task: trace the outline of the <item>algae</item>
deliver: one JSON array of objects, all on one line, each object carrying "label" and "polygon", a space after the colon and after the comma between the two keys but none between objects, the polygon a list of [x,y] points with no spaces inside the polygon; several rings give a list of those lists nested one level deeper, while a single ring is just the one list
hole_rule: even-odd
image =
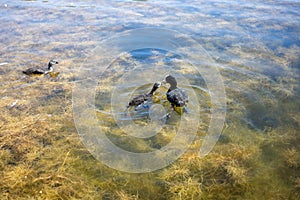
[{"label": "algae", "polygon": [[[115,2],[105,7],[99,4],[88,7],[72,6],[70,9],[65,1],[53,5],[48,10],[49,3],[31,2],[22,1],[17,3],[12,2],[0,7],[1,32],[0,99],[0,190],[1,199],[165,199],[299,199],[300,195],[299,97],[300,93],[299,80],[299,33],[298,2],[259,2],[262,6],[258,8],[251,2],[244,2],[238,5],[231,2],[194,1],[192,5],[185,4],[179,7],[174,1],[167,5],[148,2],[143,3]],[[166,27],[193,35],[212,56],[218,67],[225,83],[227,99],[227,116],[222,136],[210,154],[202,159],[198,158],[198,151],[207,132],[211,114],[212,104],[203,78],[177,55],[168,52],[154,51],[145,59],[132,56],[130,51],[118,57],[99,79],[95,100],[96,114],[101,126],[114,143],[127,150],[138,152],[148,152],[162,147],[168,144],[176,134],[176,122],[179,118],[174,112],[168,126],[154,137],[146,139],[134,139],[126,135],[116,126],[115,121],[104,112],[109,110],[111,83],[120,78],[120,74],[139,66],[147,61],[155,66],[172,68],[187,77],[190,85],[198,93],[201,119],[195,139],[187,151],[178,160],[161,170],[142,174],[130,174],[111,169],[95,159],[83,144],[77,133],[72,116],[72,94],[73,82],[80,82],[79,69],[81,64],[97,45],[99,40],[106,38],[117,32],[145,26]],[[39,66],[52,58],[59,58],[61,64],[55,68],[60,73],[51,77],[26,77],[21,73],[25,68]],[[167,89],[162,88],[156,102],[164,105],[166,109],[171,109],[162,97]],[[148,83],[135,92],[143,92]],[[136,120],[141,123],[148,123],[147,119]]]}]

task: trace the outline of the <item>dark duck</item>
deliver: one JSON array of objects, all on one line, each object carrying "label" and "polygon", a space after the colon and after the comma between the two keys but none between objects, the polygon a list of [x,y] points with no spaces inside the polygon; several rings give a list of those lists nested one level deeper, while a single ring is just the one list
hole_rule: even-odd
[{"label": "dark duck", "polygon": [[154,93],[161,85],[161,84],[162,83],[158,82],[154,84],[150,92],[145,94],[142,94],[133,98],[128,104],[127,108],[132,107],[138,108],[137,107],[142,105],[151,99]]},{"label": "dark duck", "polygon": [[50,60],[48,64],[48,65],[47,69],[39,68],[30,68],[22,72],[25,74],[30,76],[35,75],[45,75],[51,72],[53,72],[54,68],[53,69],[53,65],[58,64],[58,62],[54,60]]},{"label": "dark duck", "polygon": [[[163,83],[169,83],[170,85],[170,86],[166,94],[168,100],[171,104],[172,108],[176,111],[180,113],[185,112],[187,112],[186,108],[185,108],[188,102],[188,96],[184,90],[180,88],[177,87],[177,83],[176,78],[170,75],[167,75],[164,80]],[[181,111],[177,111],[176,108],[177,107],[182,108],[182,110]]]}]

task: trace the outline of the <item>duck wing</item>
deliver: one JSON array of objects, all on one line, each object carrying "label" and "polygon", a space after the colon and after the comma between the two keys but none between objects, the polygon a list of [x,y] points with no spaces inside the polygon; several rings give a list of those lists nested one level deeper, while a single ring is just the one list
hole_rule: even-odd
[{"label": "duck wing", "polygon": [[128,103],[128,107],[133,106],[137,106],[142,104],[146,101],[149,100],[150,96],[149,94],[144,94],[140,95],[134,98]]},{"label": "duck wing", "polygon": [[30,68],[22,72],[25,74],[28,75],[40,75],[45,73],[45,70],[38,68]]},{"label": "duck wing", "polygon": [[168,92],[167,92],[166,96],[167,94],[167,100],[168,98],[169,102],[177,106],[185,106],[188,101],[188,96],[184,90],[179,88],[177,88],[175,89]]}]

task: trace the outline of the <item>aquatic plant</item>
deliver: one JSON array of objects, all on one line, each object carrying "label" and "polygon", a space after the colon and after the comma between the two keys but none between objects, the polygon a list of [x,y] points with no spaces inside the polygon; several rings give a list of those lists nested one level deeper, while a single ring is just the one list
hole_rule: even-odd
[{"label": "aquatic plant", "polygon": [[289,148],[291,149],[287,149],[282,153],[286,163],[289,167],[296,168],[300,166],[300,155],[298,151],[297,152],[296,148]]}]

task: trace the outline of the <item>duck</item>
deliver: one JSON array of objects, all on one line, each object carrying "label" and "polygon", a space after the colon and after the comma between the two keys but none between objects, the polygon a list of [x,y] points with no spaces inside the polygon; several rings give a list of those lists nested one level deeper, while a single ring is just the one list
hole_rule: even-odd
[{"label": "duck", "polygon": [[[167,100],[170,102],[173,109],[174,110],[178,113],[187,112],[187,111],[186,107],[189,100],[187,93],[182,89],[177,87],[177,82],[174,76],[168,74],[162,82],[163,84],[167,83],[171,85],[170,86],[166,94]],[[177,111],[176,108],[177,107],[182,108],[182,111]]]},{"label": "duck", "polygon": [[48,63],[48,68],[47,70],[42,68],[30,68],[22,72],[25,74],[30,76],[35,75],[45,75],[49,73],[53,72],[54,68],[53,69],[53,65],[58,64],[58,62],[54,60],[50,60]]},{"label": "duck", "polygon": [[147,101],[151,99],[155,91],[161,86],[161,82],[155,82],[150,92],[148,93],[142,94],[135,97],[131,100],[129,102],[127,106],[127,108],[133,107],[137,108],[137,107],[142,105],[146,103]]}]

